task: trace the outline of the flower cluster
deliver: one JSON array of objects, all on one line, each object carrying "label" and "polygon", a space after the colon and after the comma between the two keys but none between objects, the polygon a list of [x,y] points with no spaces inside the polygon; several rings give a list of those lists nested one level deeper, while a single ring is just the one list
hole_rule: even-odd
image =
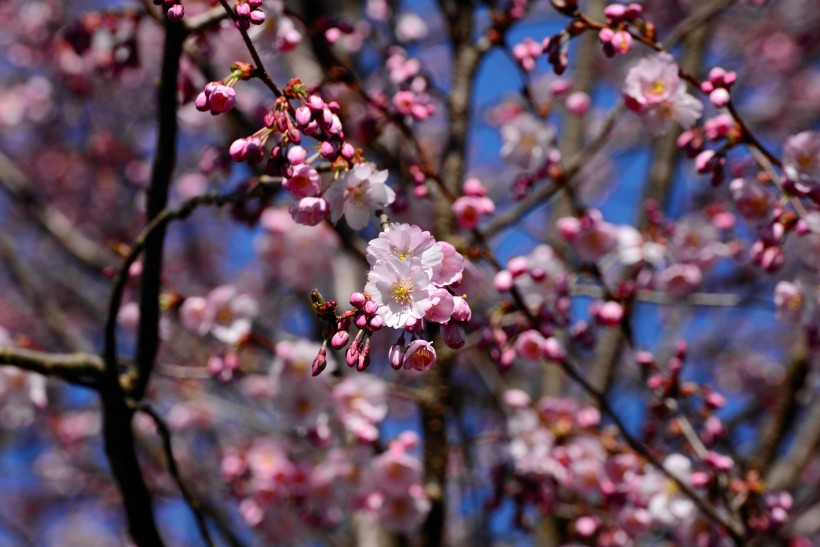
[{"label": "flower cluster", "polygon": [[[429,369],[435,363],[436,353],[431,343],[421,339],[427,321],[444,325],[444,341],[454,347],[461,347],[463,340],[462,323],[470,319],[471,311],[464,297],[452,293],[461,281],[465,260],[449,243],[436,241],[431,234],[414,225],[394,223],[368,244],[366,255],[371,266],[364,292],[352,294],[350,302],[354,309],[337,318],[331,338],[331,345],[336,349],[342,349],[350,342],[346,355],[347,364],[364,371],[370,363],[370,341],[372,334],[384,326],[403,330],[399,340],[390,350],[391,365],[395,368],[411,368],[422,371]],[[353,324],[360,330],[351,343],[349,330]],[[410,344],[406,346],[405,333],[411,336]],[[315,373],[320,372],[323,367],[318,367]]]}]

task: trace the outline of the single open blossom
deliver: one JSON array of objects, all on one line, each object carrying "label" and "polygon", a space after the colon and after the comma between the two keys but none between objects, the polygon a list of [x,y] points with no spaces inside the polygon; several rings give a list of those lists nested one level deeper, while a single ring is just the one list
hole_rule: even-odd
[{"label": "single open blossom", "polygon": [[783,160],[784,170],[788,179],[795,183],[800,190],[808,192],[820,187],[820,132],[812,131],[804,131],[788,138],[783,146]]},{"label": "single open blossom", "polygon": [[549,125],[529,114],[523,113],[504,123],[500,129],[503,142],[501,153],[503,160],[527,170],[534,170],[543,166],[547,161],[549,154],[553,149],[554,132]]},{"label": "single open blossom", "polygon": [[574,248],[580,258],[587,261],[595,261],[617,248],[619,231],[617,226],[604,221],[600,211],[592,209],[587,212],[586,216],[580,219],[573,217],[564,217],[558,220],[556,224],[559,234],[566,240],[573,243]]},{"label": "single open blossom", "polygon": [[392,256],[396,256],[402,261],[416,257],[420,260],[422,267],[432,273],[433,269],[441,264],[444,258],[442,247],[428,231],[424,231],[419,227],[415,225],[393,223],[376,238],[369,242],[366,252],[367,259],[370,265],[374,266],[380,261]]},{"label": "single open blossom", "polygon": [[227,344],[235,344],[250,332],[252,320],[257,314],[258,307],[256,302],[252,297],[239,293],[235,286],[228,285],[216,288],[208,294],[205,308],[202,313],[202,321],[200,325],[200,334],[210,333],[219,340]]},{"label": "single open blossom", "polygon": [[691,127],[702,115],[703,105],[699,100],[686,92],[685,84],[680,78],[677,63],[669,53],[657,53],[641,60],[628,71],[624,82],[623,93],[626,106],[640,115],[643,122],[655,135],[668,131],[671,121],[676,121],[685,128]]},{"label": "single open blossom", "polygon": [[384,318],[386,326],[393,328],[403,328],[411,319],[420,320],[432,305],[431,296],[435,287],[431,284],[429,273],[423,267],[420,259],[415,257],[408,260],[402,260],[395,255],[380,261],[370,270],[365,290],[378,306],[377,313]]},{"label": "single open blossom", "polygon": [[294,166],[291,176],[285,178],[282,185],[296,197],[300,198],[317,196],[321,191],[321,180],[317,170],[306,164],[301,163]]},{"label": "single open blossom", "polygon": [[[681,526],[693,520],[698,512],[694,502],[681,491],[674,481],[669,479],[658,471],[653,470],[644,480],[641,486],[643,493],[648,499],[648,510],[655,521],[670,526]],[[664,459],[663,466],[680,480],[689,483],[692,473],[690,460],[681,454],[671,454]]]},{"label": "single open blossom", "polygon": [[343,215],[351,229],[360,230],[367,226],[375,211],[382,209],[395,200],[395,192],[385,184],[388,174],[387,170],[375,171],[373,164],[356,164],[338,180],[333,183],[324,195],[325,199],[329,202],[331,210],[331,219],[335,224]]},{"label": "single open blossom", "polygon": [[769,220],[772,214],[775,203],[775,198],[762,184],[755,179],[745,178],[735,178],[729,185],[729,191],[739,213],[749,222],[756,225],[761,224]]}]

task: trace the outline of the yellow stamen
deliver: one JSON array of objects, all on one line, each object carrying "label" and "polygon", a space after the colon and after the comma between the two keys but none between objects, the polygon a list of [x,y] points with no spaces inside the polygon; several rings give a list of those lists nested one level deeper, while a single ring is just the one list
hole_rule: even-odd
[{"label": "yellow stamen", "polygon": [[656,79],[651,83],[647,89],[647,93],[654,95],[662,95],[665,91],[665,82],[660,79]]},{"label": "yellow stamen", "polygon": [[411,304],[413,300],[411,295],[414,288],[412,281],[408,278],[394,282],[390,289],[389,294],[394,301],[402,305],[407,305]]}]

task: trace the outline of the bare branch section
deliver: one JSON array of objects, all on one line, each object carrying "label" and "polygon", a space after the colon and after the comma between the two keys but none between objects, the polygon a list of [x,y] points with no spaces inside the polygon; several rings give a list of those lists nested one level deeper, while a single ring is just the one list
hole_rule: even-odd
[{"label": "bare branch section", "polygon": [[77,351],[88,351],[92,348],[83,336],[60,308],[47,294],[45,290],[45,283],[40,277],[39,273],[14,246],[8,237],[0,230],[0,256],[16,284],[29,299],[37,313],[41,315],[45,323],[67,349]]},{"label": "bare branch section", "polygon": [[[178,125],[177,118],[177,84],[185,32],[182,26],[167,23],[158,97],[159,108],[157,113],[159,129],[150,185],[147,197],[147,214],[149,221],[160,214],[166,207],[172,177],[175,166]],[[165,237],[164,225],[152,233],[146,241],[140,297],[140,315],[136,361],[139,371],[137,390],[137,399],[146,389],[159,346],[159,320],[160,308],[159,297]]]},{"label": "bare branch section", "polygon": [[203,514],[201,505],[186,486],[182,478],[173,453],[171,433],[170,429],[164,420],[154,408],[146,404],[142,404],[139,409],[152,418],[155,424],[158,432],[162,440],[163,448],[169,472],[173,478],[182,495],[195,517],[197,525],[203,540],[207,545],[212,546],[214,545]]},{"label": "bare branch section", "polygon": [[100,272],[107,266],[111,265],[115,259],[114,253],[93,241],[76,228],[70,219],[55,207],[51,205],[39,194],[32,189],[29,181],[25,174],[17,168],[11,160],[4,154],[0,152],[0,184],[7,193],[19,203],[25,207],[35,221],[51,236],[60,244],[63,249],[77,260],[81,265],[96,272]]},{"label": "bare branch section", "polygon": [[48,376],[59,378],[73,384],[96,388],[98,379],[102,375],[104,367],[102,359],[96,355],[85,353],[56,354],[6,346],[0,346],[0,365],[10,365],[18,368]]}]

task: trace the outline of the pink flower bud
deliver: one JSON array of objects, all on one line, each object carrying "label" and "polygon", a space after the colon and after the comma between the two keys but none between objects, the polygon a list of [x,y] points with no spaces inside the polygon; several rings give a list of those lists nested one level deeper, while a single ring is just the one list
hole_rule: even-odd
[{"label": "pink flower bud", "polygon": [[338,350],[344,348],[347,344],[349,340],[350,336],[348,331],[342,330],[335,333],[331,340],[331,345],[334,349]]},{"label": "pink flower bud", "polygon": [[615,327],[619,325],[624,315],[624,310],[622,305],[615,301],[607,301],[600,306],[596,311],[595,318],[599,324],[608,327]]},{"label": "pink flower bud", "polygon": [[312,118],[312,113],[310,109],[307,105],[300,105],[296,110],[294,114],[295,121],[300,128],[307,126],[311,122]]},{"label": "pink flower bud", "polygon": [[357,363],[359,358],[358,341],[354,340],[348,349],[345,354],[345,359],[348,366],[351,367],[355,366]]},{"label": "pink flower bud", "polygon": [[465,298],[458,296],[453,296],[454,305],[454,309],[452,315],[452,319],[457,321],[464,322],[470,321],[471,317],[471,309]]},{"label": "pink flower bud", "polygon": [[229,149],[229,153],[234,162],[244,162],[247,158],[247,139],[243,138],[239,138],[232,143]]},{"label": "pink flower bud", "polygon": [[499,292],[504,292],[508,291],[512,288],[513,284],[513,277],[511,273],[507,270],[500,270],[496,275],[494,279],[494,285],[495,289]]},{"label": "pink flower bud", "polygon": [[380,329],[384,326],[384,321],[383,317],[379,315],[374,315],[368,322],[368,326],[370,330],[375,332]]},{"label": "pink flower bud", "polygon": [[357,309],[361,309],[366,304],[367,300],[363,293],[359,292],[355,292],[351,294],[350,300],[350,304]]},{"label": "pink flower bud", "polygon": [[509,270],[514,278],[517,278],[527,272],[528,268],[528,261],[526,257],[517,256],[510,259],[507,263],[507,270]]},{"label": "pink flower bud", "polygon": [[212,115],[215,115],[229,111],[235,106],[236,100],[236,94],[233,88],[223,85],[217,85],[209,97],[209,101],[210,111]]},{"label": "pink flower bud", "polygon": [[394,370],[398,370],[402,368],[404,359],[404,348],[398,344],[395,344],[390,347],[388,354],[389,360],[391,366]]},{"label": "pink flower bud", "polygon": [[166,14],[168,20],[175,23],[181,21],[184,15],[184,8],[182,4],[175,4],[169,8]]},{"label": "pink flower bud", "polygon": [[355,148],[351,143],[346,142],[341,145],[340,153],[343,158],[350,160],[355,156]]},{"label": "pink flower bud", "polygon": [[568,80],[564,79],[558,79],[551,82],[549,86],[549,90],[552,95],[556,97],[564,94],[570,91],[572,87],[572,83]]},{"label": "pink flower bud", "polygon": [[562,217],[556,223],[556,227],[560,236],[567,241],[574,241],[580,235],[581,229],[581,223],[576,217]]},{"label": "pink flower bud", "polygon": [[504,404],[512,408],[519,409],[528,408],[531,404],[531,398],[526,392],[520,389],[509,389],[504,392],[502,397]]},{"label": "pink flower bud", "polygon": [[695,167],[697,172],[702,174],[711,171],[714,164],[714,160],[716,152],[712,150],[706,150],[697,155],[695,162]]},{"label": "pink flower bud", "polygon": [[530,329],[524,332],[519,335],[516,341],[515,348],[516,353],[523,359],[531,361],[536,361],[541,359],[543,355],[544,338],[538,331]]},{"label": "pink flower bud", "polygon": [[321,143],[320,151],[322,156],[330,161],[334,160],[338,157],[340,150],[340,146],[338,142],[334,141],[325,141]]},{"label": "pink flower bud", "polygon": [[545,340],[543,346],[543,352],[545,357],[549,360],[557,362],[563,362],[566,357],[566,353],[560,342],[555,337],[550,337]]},{"label": "pink flower bud", "polygon": [[326,349],[324,345],[319,351],[312,364],[312,376],[317,376],[326,368],[327,362],[326,353]]},{"label": "pink flower bud", "polygon": [[622,54],[626,54],[631,51],[633,44],[632,36],[625,30],[614,32],[611,42],[611,44],[617,53]]},{"label": "pink flower bud", "polygon": [[574,92],[568,96],[565,102],[565,105],[568,111],[572,114],[580,117],[585,115],[589,108],[591,102],[589,95],[583,92]]},{"label": "pink flower bud", "polygon": [[479,179],[475,178],[468,178],[464,183],[463,187],[463,191],[464,195],[468,196],[479,197],[484,197],[487,193],[486,189]]},{"label": "pink flower bud", "polygon": [[625,16],[627,12],[627,7],[623,5],[619,4],[610,4],[604,8],[604,13],[608,21],[613,23],[620,22]]},{"label": "pink flower bud", "polygon": [[614,35],[614,31],[609,27],[605,27],[600,30],[598,35],[599,41],[603,44],[610,44],[612,40]]},{"label": "pink flower bud", "polygon": [[251,10],[251,6],[246,3],[239,3],[235,9],[237,16],[243,18],[249,18]]},{"label": "pink flower bud", "polygon": [[302,163],[306,160],[307,155],[307,151],[301,146],[293,146],[288,149],[287,156],[289,162],[294,165],[298,165]]},{"label": "pink flower bud", "polygon": [[310,95],[307,99],[305,104],[314,112],[318,112],[322,111],[326,107],[325,103],[323,99],[317,95]]},{"label": "pink flower bud", "polygon": [[724,88],[718,88],[711,92],[709,97],[711,102],[715,107],[722,108],[728,104],[730,100],[730,96],[728,91]]},{"label": "pink flower bud", "polygon": [[250,23],[257,25],[263,24],[266,18],[266,15],[264,11],[257,9],[250,12]]},{"label": "pink flower bud", "polygon": [[365,302],[363,307],[364,313],[369,316],[373,316],[377,312],[378,308],[378,304],[373,300],[369,300]]},{"label": "pink flower bud", "polygon": [[723,84],[723,79],[726,73],[725,69],[718,67],[713,67],[710,71],[708,76],[709,80],[713,85],[718,86]]},{"label": "pink flower bud", "polygon": [[463,347],[465,342],[464,332],[460,322],[452,320],[444,324],[442,336],[443,340],[448,347],[452,349],[459,349]]}]

